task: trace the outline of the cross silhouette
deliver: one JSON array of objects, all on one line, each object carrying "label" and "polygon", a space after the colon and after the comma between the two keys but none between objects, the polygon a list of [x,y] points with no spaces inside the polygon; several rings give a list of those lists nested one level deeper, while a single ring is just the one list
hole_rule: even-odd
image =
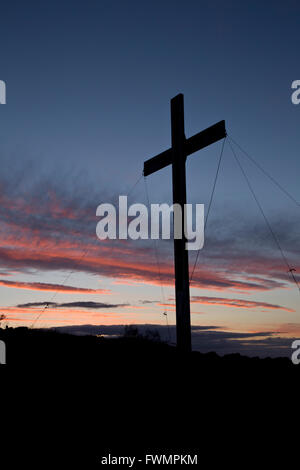
[{"label": "cross silhouette", "polygon": [[[186,203],[186,170],[185,165],[187,156],[218,141],[226,136],[225,121],[223,120],[187,139],[185,138],[184,123],[184,101],[183,94],[179,94],[171,99],[171,125],[172,147],[156,156],[144,162],[144,176],[147,176],[169,165],[172,165],[173,204],[179,204],[184,215],[184,206]],[[189,275],[188,252],[185,247],[186,241],[184,228],[185,220],[182,216],[182,239],[174,239],[175,277],[176,305],[176,322],[177,344],[178,349],[183,352],[191,352],[191,347],[190,296],[189,291]]]}]

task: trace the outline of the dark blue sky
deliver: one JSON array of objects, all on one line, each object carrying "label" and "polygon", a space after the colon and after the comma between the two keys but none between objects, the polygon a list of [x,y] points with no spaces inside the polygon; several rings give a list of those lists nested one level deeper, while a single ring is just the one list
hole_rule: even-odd
[{"label": "dark blue sky", "polygon": [[[7,82],[7,105],[0,108],[1,128],[0,149],[5,166],[11,167],[9,174],[19,167],[22,174],[24,165],[36,168],[36,172],[64,182],[64,186],[85,186],[103,191],[125,193],[141,173],[144,160],[170,146],[169,99],[181,91],[185,95],[186,135],[191,135],[221,119],[225,119],[228,131],[272,174],[297,198],[300,165],[298,156],[300,107],[291,103],[291,82],[299,77],[299,70],[297,45],[300,41],[300,6],[296,1],[246,2],[167,1],[163,1],[9,2],[2,3],[0,36],[1,78]],[[188,166],[188,195],[190,200],[207,203],[212,183],[220,146],[218,144],[189,158]],[[228,150],[219,188],[224,204],[241,206],[249,201],[249,193]],[[250,165],[249,171],[259,195],[272,212],[287,211],[294,208],[263,181]],[[151,196],[167,200],[171,197],[170,169],[166,169],[160,174],[152,176],[150,186],[155,188]]]},{"label": "dark blue sky", "polygon": [[[15,201],[20,196],[25,199],[47,191],[46,181],[61,199],[77,201],[77,206],[88,205],[96,210],[97,205],[127,191],[142,173],[143,161],[170,146],[170,99],[178,93],[184,93],[187,137],[224,118],[228,132],[299,201],[300,105],[296,106],[291,103],[291,83],[299,78],[300,6],[298,1],[178,1],[174,0],[130,1],[66,1],[5,1],[1,3],[0,32],[0,79],[7,83],[7,104],[0,106],[0,132],[1,184]],[[228,147],[226,146],[214,202],[210,231],[214,253],[202,252],[211,259],[222,253],[232,260],[238,255],[234,242],[268,253],[267,231]],[[298,208],[259,174],[255,168],[243,160],[252,183],[292,263],[299,254]],[[187,169],[189,200],[207,205],[221,147],[220,143],[188,158]],[[169,201],[171,197],[171,171],[167,169],[148,178],[151,201]],[[277,304],[287,303],[288,297],[271,293],[267,300]],[[144,203],[144,189],[141,181],[133,196]],[[294,296],[291,307],[295,310],[298,300]]]},{"label": "dark blue sky", "polygon": [[300,107],[291,105],[291,82],[299,77],[298,50],[300,31],[300,7],[298,2],[178,1],[168,1],[2,2],[0,36],[1,78],[7,82],[7,106],[1,108],[1,147],[8,151],[20,151],[37,160],[42,165],[58,165],[92,168],[91,174],[100,178],[105,164],[105,181],[118,183],[123,178],[129,182],[142,166],[144,158],[165,148],[170,145],[169,112],[169,99],[180,91],[185,94],[186,118],[186,134],[190,135],[220,119],[226,119],[228,130],[261,159],[268,168],[295,192],[297,188],[297,171],[290,171],[292,165],[299,167],[297,152],[299,141],[299,130]]}]

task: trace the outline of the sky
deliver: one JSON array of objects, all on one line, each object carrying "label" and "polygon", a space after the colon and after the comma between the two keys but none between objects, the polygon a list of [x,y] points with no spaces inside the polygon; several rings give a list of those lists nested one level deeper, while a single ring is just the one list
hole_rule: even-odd
[{"label": "sky", "polygon": [[[65,1],[4,1],[1,5],[0,32],[0,79],[6,82],[6,105],[0,105],[0,238],[0,312],[6,316],[6,324],[17,326],[71,328],[93,325],[93,332],[113,334],[124,324],[155,325],[163,335],[175,342],[174,270],[172,241],[132,240],[98,240],[96,236],[96,208],[100,203],[117,202],[119,196],[130,193],[129,202],[147,203],[145,182],[142,176],[143,162],[170,147],[170,99],[180,93],[185,95],[185,131],[187,138],[224,118],[229,135],[294,198],[289,198],[248,159],[236,145],[232,144],[287,261],[286,265],[226,140],[219,173],[205,235],[204,247],[200,252],[190,289],[194,349],[265,355],[290,354],[291,339],[300,336],[299,290],[287,272],[288,266],[300,271],[299,210],[299,138],[300,106],[291,103],[292,82],[300,78],[297,47],[300,39],[300,7],[297,1],[155,1]],[[218,143],[187,157],[187,196],[189,202],[204,204],[207,211],[222,145]],[[146,178],[150,203],[172,203],[172,175],[169,167]],[[189,252],[191,270],[197,253]]]}]

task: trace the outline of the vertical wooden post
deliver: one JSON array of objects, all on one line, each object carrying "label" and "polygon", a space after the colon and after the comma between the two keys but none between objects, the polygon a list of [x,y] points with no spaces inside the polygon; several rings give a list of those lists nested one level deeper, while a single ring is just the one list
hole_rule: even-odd
[{"label": "vertical wooden post", "polygon": [[176,305],[177,345],[179,350],[183,352],[191,352],[191,334],[190,311],[189,278],[189,273],[188,252],[185,248],[186,241],[184,228],[185,224],[184,215],[184,206],[186,203],[186,171],[185,164],[186,160],[185,149],[184,116],[184,108],[183,95],[181,93],[171,100],[171,123],[173,160],[172,165],[173,193],[173,204],[180,204],[182,211],[182,235],[181,239],[174,239],[175,275]]}]

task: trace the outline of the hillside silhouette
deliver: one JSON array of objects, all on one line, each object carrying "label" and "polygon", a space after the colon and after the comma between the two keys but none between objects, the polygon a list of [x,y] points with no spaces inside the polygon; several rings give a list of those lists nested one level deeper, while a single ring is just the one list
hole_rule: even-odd
[{"label": "hillside silhouette", "polygon": [[[10,462],[19,464],[48,461],[60,466],[55,468],[72,468],[99,468],[99,455],[135,455],[142,457],[147,453],[192,453],[207,454],[212,464],[231,463],[232,454],[227,451],[234,445],[251,460],[252,436],[249,427],[249,437],[244,437],[250,421],[257,421],[259,415],[272,420],[273,405],[272,398],[279,400],[287,406],[288,402],[282,393],[283,388],[288,395],[295,389],[295,384],[300,372],[300,367],[294,366],[288,358],[269,359],[249,358],[236,354],[221,357],[214,353],[203,354],[199,352],[184,355],[178,354],[176,348],[156,340],[130,333],[121,338],[110,338],[91,336],[77,336],[49,330],[21,328],[0,329],[0,338],[7,344],[7,366],[0,367],[18,398],[19,419],[22,415],[19,452],[11,451],[9,455]],[[255,434],[256,450],[262,449],[268,457],[273,450],[267,446],[265,439],[266,427],[258,425]],[[12,419],[10,439],[12,446],[19,430]],[[34,415],[37,425],[28,433],[28,426]],[[218,453],[215,446],[218,438]]]},{"label": "hillside silhouette", "polygon": [[267,371],[285,371],[299,374],[300,367],[295,366],[289,358],[269,358],[247,357],[237,353],[220,356],[214,352],[206,353],[195,351],[189,354],[180,354],[175,347],[162,342],[156,333],[141,335],[136,328],[126,330],[123,336],[112,338],[90,335],[79,336],[48,329],[29,329],[24,327],[0,329],[0,339],[6,342],[7,354],[7,364],[11,366],[48,366],[75,368],[83,367],[85,369],[100,367],[122,369],[123,364],[130,364],[130,369],[142,371],[146,366],[157,367],[157,370],[161,370],[166,366],[175,368],[180,364],[193,369],[193,374],[202,372],[206,370],[223,372],[252,371],[256,373]]}]

